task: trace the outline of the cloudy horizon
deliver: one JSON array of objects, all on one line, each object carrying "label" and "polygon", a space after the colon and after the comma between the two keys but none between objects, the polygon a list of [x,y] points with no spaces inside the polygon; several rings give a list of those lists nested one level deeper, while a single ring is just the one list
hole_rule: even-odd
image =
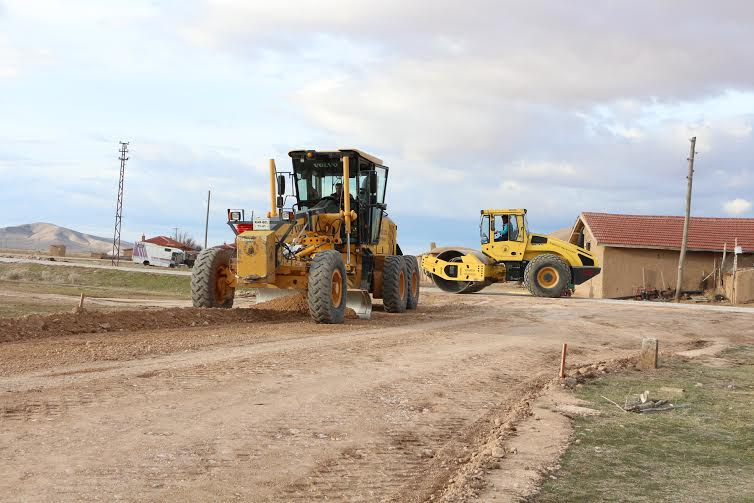
[{"label": "cloudy horizon", "polygon": [[754,217],[754,138],[754,57],[754,5],[744,1],[698,2],[627,2],[498,2],[301,0],[270,2],[219,0],[105,2],[0,0],[0,177],[0,227],[43,221],[106,237],[112,233],[118,172],[118,140],[131,142],[125,185],[123,239],[132,241],[142,235],[170,234],[175,226],[203,241],[206,192],[212,189],[211,244],[233,239],[225,223],[225,208],[267,211],[266,160],[274,156],[282,169],[288,166],[288,149],[356,147],[384,159],[391,168],[387,200],[403,248],[418,253],[430,243],[476,245],[479,209],[487,207],[526,207],[533,231],[547,232],[572,225],[580,211],[682,215],[684,206],[689,137],[698,137],[692,216]]}]

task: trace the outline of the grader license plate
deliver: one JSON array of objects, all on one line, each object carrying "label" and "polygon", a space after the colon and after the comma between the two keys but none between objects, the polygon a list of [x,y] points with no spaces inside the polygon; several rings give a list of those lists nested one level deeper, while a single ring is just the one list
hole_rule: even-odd
[{"label": "grader license plate", "polygon": [[270,222],[269,218],[259,217],[255,217],[253,221],[253,229],[256,230],[270,230]]}]

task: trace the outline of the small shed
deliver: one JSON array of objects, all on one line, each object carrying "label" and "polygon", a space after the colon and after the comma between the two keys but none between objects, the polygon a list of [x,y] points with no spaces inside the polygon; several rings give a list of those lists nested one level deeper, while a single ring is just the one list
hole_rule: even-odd
[{"label": "small shed", "polygon": [[[684,216],[631,215],[585,212],[580,214],[571,231],[570,242],[582,246],[596,254],[602,268],[601,274],[576,288],[576,295],[609,298],[625,298],[635,296],[639,289],[674,290],[676,286],[679,258],[682,239]],[[723,249],[727,249],[725,264],[722,271],[729,271],[733,262],[733,249],[736,239],[744,252],[738,256],[738,269],[754,266],[754,218],[726,218],[692,217],[689,226],[689,238],[682,287],[682,291],[698,291],[704,288],[703,280],[722,264]],[[707,280],[707,286],[714,286],[710,276]]]}]

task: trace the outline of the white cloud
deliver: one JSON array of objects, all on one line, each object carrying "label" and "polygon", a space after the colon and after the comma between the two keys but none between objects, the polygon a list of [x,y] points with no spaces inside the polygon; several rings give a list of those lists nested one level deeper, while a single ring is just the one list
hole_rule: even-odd
[{"label": "white cloud", "polygon": [[[0,138],[57,138],[59,144],[46,147],[0,144],[0,171],[14,175],[0,187],[0,197],[13,200],[0,214],[28,215],[15,207],[29,200],[36,210],[56,214],[54,200],[41,187],[75,188],[111,203],[117,173],[114,146],[119,138],[133,139],[126,190],[131,225],[189,225],[189,221],[201,222],[201,203],[210,185],[218,207],[242,206],[263,211],[267,203],[265,167],[268,156],[277,156],[281,169],[291,166],[285,152],[292,147],[357,146],[384,159],[391,168],[388,205],[403,229],[424,218],[444,227],[446,221],[477,220],[480,207],[525,206],[538,230],[569,225],[581,210],[682,214],[689,136],[698,136],[694,210],[709,216],[724,211],[720,203],[754,191],[752,124],[754,117],[754,66],[739,64],[754,59],[754,4],[721,1],[711,10],[700,0],[690,0],[683,14],[665,1],[642,5],[626,0],[598,3],[581,0],[561,4],[540,0],[523,3],[479,0],[471,6],[452,1],[281,0],[270,3],[242,0],[193,0],[189,2],[141,0],[117,5],[80,0],[68,2],[12,0],[0,21],[11,29],[0,41],[0,74],[23,77],[8,97]],[[43,72],[32,72],[35,50],[58,59]],[[94,219],[85,199],[78,198],[67,214]],[[416,225],[416,240],[432,240],[432,228]],[[111,212],[102,210],[101,220],[109,223]],[[24,201],[11,198],[24,189]]]},{"label": "white cloud", "polygon": [[732,120],[728,123],[724,125],[723,131],[729,135],[733,137],[740,138],[745,138],[751,136],[752,130],[752,124],[749,122]]},{"label": "white cloud", "polygon": [[740,215],[749,211],[752,207],[752,202],[739,198],[738,198],[725,202],[723,205],[724,210],[728,213],[734,215]]},{"label": "white cloud", "polygon": [[32,67],[48,64],[52,62],[52,56],[48,51],[36,49],[27,49],[18,47],[12,44],[8,36],[0,33],[0,79],[8,79],[20,77],[24,71]]}]

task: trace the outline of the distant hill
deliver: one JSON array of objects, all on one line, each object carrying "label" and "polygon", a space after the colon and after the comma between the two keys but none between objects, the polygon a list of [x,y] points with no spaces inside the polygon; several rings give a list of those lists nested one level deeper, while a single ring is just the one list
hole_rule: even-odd
[{"label": "distant hill", "polygon": [[[33,223],[16,226],[0,228],[0,247],[4,248],[30,250],[47,250],[50,245],[65,245],[68,252],[84,252],[89,251],[103,253],[110,252],[112,248],[112,239],[83,233],[48,223]],[[131,246],[130,243],[122,242],[122,247]]]},{"label": "distant hill", "polygon": [[565,241],[569,241],[572,229],[571,226],[567,228],[563,228],[552,232],[547,235]]}]

